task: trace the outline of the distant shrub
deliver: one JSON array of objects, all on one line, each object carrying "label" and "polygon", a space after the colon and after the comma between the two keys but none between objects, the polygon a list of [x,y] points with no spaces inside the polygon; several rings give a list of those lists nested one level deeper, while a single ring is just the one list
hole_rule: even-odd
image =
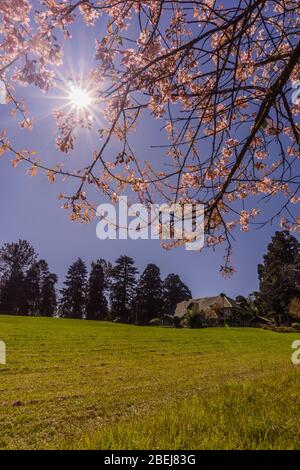
[{"label": "distant shrub", "polygon": [[179,322],[181,328],[189,328],[190,326],[190,318],[186,316],[184,318],[180,320],[180,324]]},{"label": "distant shrub", "polygon": [[201,328],[205,326],[203,313],[199,311],[199,308],[197,304],[193,304],[189,309],[187,314],[181,322],[181,326],[183,327],[196,328]]},{"label": "distant shrub", "polygon": [[181,326],[181,319],[177,316],[175,315],[173,319],[173,323],[175,328],[180,328]]},{"label": "distant shrub", "polygon": [[294,323],[291,324],[292,328],[297,329],[295,330],[300,331],[300,323],[298,322]]}]

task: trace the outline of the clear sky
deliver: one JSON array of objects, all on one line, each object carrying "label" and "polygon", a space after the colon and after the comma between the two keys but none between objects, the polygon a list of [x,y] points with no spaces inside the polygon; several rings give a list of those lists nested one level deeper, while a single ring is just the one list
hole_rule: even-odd
[{"label": "clear sky", "polygon": [[1,221],[0,242],[12,241],[21,238],[29,240],[43,258],[49,262],[50,266],[62,279],[69,264],[76,258],[80,256],[89,263],[93,259],[102,257],[113,261],[121,254],[128,254],[134,258],[139,269],[143,270],[147,263],[155,263],[160,266],[163,277],[171,272],[178,273],[190,287],[194,296],[199,296],[225,292],[230,295],[246,294],[257,288],[257,265],[261,260],[271,236],[277,227],[268,227],[257,231],[251,230],[247,233],[236,232],[233,257],[234,265],[237,271],[230,279],[224,279],[219,273],[219,267],[222,262],[223,252],[222,246],[214,252],[207,249],[200,253],[187,251],[182,248],[166,251],[161,248],[158,241],[139,240],[141,241],[111,240],[101,241],[96,238],[96,222],[86,225],[69,222],[66,211],[60,208],[61,203],[57,199],[58,192],[66,187],[62,184],[50,185],[43,174],[34,178],[25,175],[25,166],[13,169],[7,156],[0,159],[1,188],[2,196],[0,201]]},{"label": "clear sky", "polygon": [[[1,219],[0,244],[22,238],[32,243],[41,257],[47,260],[52,270],[57,273],[62,282],[69,264],[80,256],[89,264],[93,259],[104,258],[113,262],[122,253],[133,257],[141,272],[149,262],[159,265],[163,277],[172,272],[178,273],[191,289],[194,296],[212,295],[224,292],[231,296],[249,293],[258,288],[257,275],[257,265],[261,260],[272,235],[279,226],[276,225],[259,230],[252,229],[247,233],[235,232],[236,240],[233,253],[233,262],[237,272],[229,279],[225,279],[220,275],[219,270],[225,250],[221,247],[214,251],[206,249],[202,252],[188,252],[182,248],[169,251],[162,250],[158,241],[99,241],[96,236],[96,221],[89,225],[83,225],[69,222],[67,212],[60,208],[61,203],[56,199],[59,193],[71,190],[73,183],[57,183],[51,186],[43,174],[33,178],[25,175],[26,167],[23,163],[18,169],[13,169],[10,162],[12,156],[6,155],[0,159],[1,190],[2,196],[0,201]],[[25,98],[32,109],[36,123],[34,131],[30,133],[17,129],[16,119],[11,119],[9,106],[0,106],[1,129],[6,128],[16,147],[37,150],[45,163],[60,162],[65,159],[71,167],[81,167],[93,148],[91,143],[96,138],[84,132],[80,134],[75,151],[69,156],[65,157],[55,149],[54,140],[56,133],[56,127],[51,115],[51,109],[57,105],[55,98],[48,99],[35,89],[27,88],[18,90]],[[73,71],[77,72],[83,65],[87,72],[93,60],[93,47],[96,30],[87,29],[81,25],[74,30],[75,41],[67,46],[65,56],[67,60],[62,70],[62,75]],[[151,144],[159,142],[161,138],[158,123],[146,122],[135,138],[135,143],[142,147],[144,159],[158,158],[150,148]],[[265,218],[274,208],[274,201],[271,208],[266,205]],[[99,203],[104,202],[99,194]]]}]

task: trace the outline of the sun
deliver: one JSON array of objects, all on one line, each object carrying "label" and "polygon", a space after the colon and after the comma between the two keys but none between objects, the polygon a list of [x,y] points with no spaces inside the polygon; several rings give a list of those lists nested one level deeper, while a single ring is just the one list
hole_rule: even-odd
[{"label": "sun", "polygon": [[90,92],[86,89],[85,89],[80,86],[75,85],[70,88],[69,98],[72,105],[74,107],[78,110],[84,110],[89,108],[92,104],[92,98]]}]

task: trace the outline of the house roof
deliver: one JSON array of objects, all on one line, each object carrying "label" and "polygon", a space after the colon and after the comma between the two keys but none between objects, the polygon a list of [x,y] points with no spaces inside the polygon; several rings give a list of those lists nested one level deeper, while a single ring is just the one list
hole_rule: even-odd
[{"label": "house roof", "polygon": [[187,311],[190,305],[194,304],[198,305],[199,311],[203,311],[206,313],[210,313],[210,317],[213,313],[213,309],[233,308],[234,302],[230,299],[225,296],[218,295],[218,296],[200,298],[192,299],[178,303],[176,308],[175,315],[180,318],[183,318]]}]

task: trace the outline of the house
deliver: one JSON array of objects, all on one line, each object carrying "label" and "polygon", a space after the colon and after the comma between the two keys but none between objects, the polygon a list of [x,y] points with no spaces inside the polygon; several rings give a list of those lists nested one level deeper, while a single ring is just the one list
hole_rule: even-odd
[{"label": "house", "polygon": [[224,294],[221,294],[216,296],[191,299],[187,301],[180,302],[177,306],[174,316],[174,324],[177,326],[202,327],[209,326],[223,326],[227,324],[231,326],[261,326],[261,324],[265,323],[269,320],[259,317],[249,306],[247,307]]},{"label": "house", "polygon": [[181,322],[188,317],[201,317],[203,326],[211,326],[225,324],[232,316],[235,306],[235,301],[224,295],[220,295],[216,296],[199,298],[181,302],[177,305],[174,317],[176,323]]}]

